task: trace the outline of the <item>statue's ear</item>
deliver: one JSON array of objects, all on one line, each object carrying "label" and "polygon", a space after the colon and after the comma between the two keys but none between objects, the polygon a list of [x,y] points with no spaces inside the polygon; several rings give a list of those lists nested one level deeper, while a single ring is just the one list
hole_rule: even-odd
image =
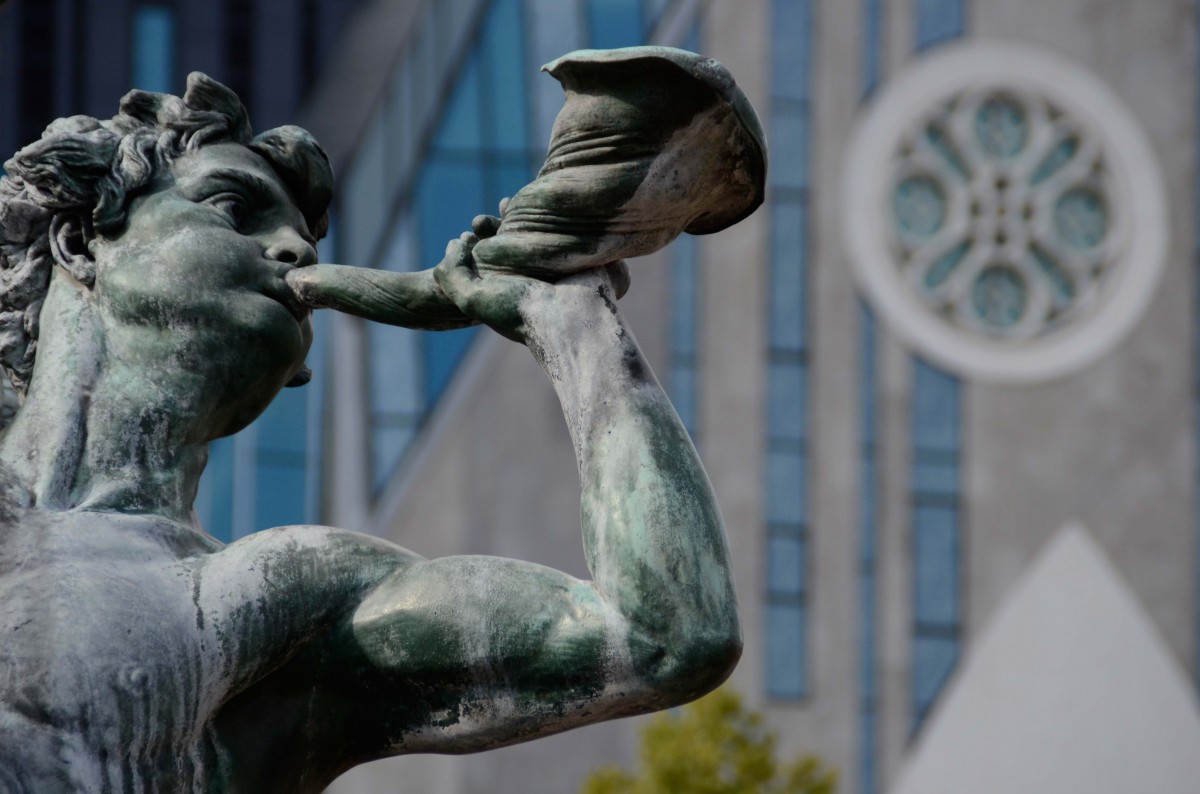
[{"label": "statue's ear", "polygon": [[95,281],[95,261],[89,250],[89,243],[91,239],[90,225],[75,213],[57,213],[51,221],[49,233],[52,252],[56,262],[87,288],[91,288]]}]

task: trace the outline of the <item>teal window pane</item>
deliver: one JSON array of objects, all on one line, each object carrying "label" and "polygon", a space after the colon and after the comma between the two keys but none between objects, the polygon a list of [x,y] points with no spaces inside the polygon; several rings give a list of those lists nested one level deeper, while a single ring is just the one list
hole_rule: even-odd
[{"label": "teal window pane", "polygon": [[488,194],[485,205],[481,206],[476,213],[498,214],[499,201],[503,198],[512,196],[530,181],[533,175],[528,164],[528,158],[522,157],[513,158],[509,157],[507,161],[496,164],[489,171]]},{"label": "teal window pane", "polygon": [[802,596],[806,594],[806,540],[801,536],[774,535],[768,541],[768,589],[773,596],[780,595]]},{"label": "teal window pane", "polygon": [[768,176],[772,187],[802,190],[808,187],[809,120],[807,106],[777,108],[771,119],[771,160]]},{"label": "teal window pane", "polygon": [[806,307],[807,288],[805,263],[807,252],[807,211],[803,202],[777,201],[771,206],[772,224],[770,309],[770,343],[773,348],[804,349],[807,340]]},{"label": "teal window pane", "polygon": [[259,448],[279,453],[287,453],[303,456],[306,449],[307,415],[307,387],[286,389],[278,395],[261,417],[257,420]]},{"label": "teal window pane", "polygon": [[164,93],[171,92],[175,89],[173,78],[176,54],[176,30],[177,24],[174,9],[160,5],[144,4],[135,8],[133,16],[132,55],[132,76],[135,87],[142,90]]},{"label": "teal window pane", "polygon": [[954,668],[960,653],[959,640],[952,636],[918,636],[914,639],[912,676],[913,686],[913,714],[914,728],[918,727],[924,720]]},{"label": "teal window pane", "polygon": [[914,616],[918,626],[927,625],[956,626],[959,620],[958,526],[956,509],[951,507],[923,505],[917,504],[914,514]]},{"label": "teal window pane", "polygon": [[803,453],[784,451],[770,451],[768,455],[767,488],[767,517],[769,523],[776,524],[804,525],[807,521],[805,498],[805,492],[807,481],[807,460]]},{"label": "teal window pane", "polygon": [[523,152],[527,144],[528,130],[528,118],[525,85],[527,65],[524,61],[521,4],[516,0],[494,0],[484,26],[482,45],[483,81],[483,100],[490,116],[488,128],[489,145],[502,150]]},{"label": "teal window pane", "polygon": [[430,405],[436,402],[443,392],[469,347],[478,329],[478,327],[424,334],[424,343],[426,382],[426,399]]},{"label": "teal window pane", "polygon": [[928,48],[942,42],[959,38],[964,34],[966,19],[965,0],[916,0],[916,43],[919,50]]},{"label": "teal window pane", "polygon": [[465,63],[452,94],[435,138],[434,145],[436,149],[454,149],[477,150],[483,145],[483,123],[480,111],[480,72],[478,53],[472,52]]},{"label": "teal window pane", "polygon": [[472,218],[486,206],[484,198],[484,170],[475,157],[456,158],[449,155],[439,155],[430,158],[423,170],[417,187],[415,213],[418,219],[420,246],[420,260],[427,266],[432,266],[443,258],[447,243],[469,229]]},{"label": "teal window pane", "polygon": [[772,96],[781,99],[803,100],[808,98],[810,76],[811,0],[774,0],[772,7]]},{"label": "teal window pane", "polygon": [[201,524],[205,530],[218,539],[227,543],[232,540],[233,472],[233,438],[222,438],[210,443],[208,462],[200,484],[196,507]]},{"label": "teal window pane", "polygon": [[769,367],[768,394],[768,410],[771,438],[801,443],[806,438],[807,420],[808,376],[807,367],[800,365],[772,362]]},{"label": "teal window pane", "polygon": [[303,456],[287,455],[260,450],[257,470],[256,491],[255,529],[259,530],[277,526],[305,523],[305,462]]},{"label": "teal window pane", "polygon": [[772,697],[780,699],[802,699],[806,694],[807,668],[806,640],[807,610],[802,605],[782,604],[768,604],[766,611],[766,656],[767,692]]},{"label": "teal window pane", "polygon": [[592,48],[603,49],[635,46],[643,43],[644,37],[641,15],[640,0],[587,0],[587,16],[589,28],[589,43]]},{"label": "teal window pane", "polygon": [[375,418],[372,426],[371,449],[371,458],[373,477],[373,487],[376,493],[384,488],[415,436],[420,423],[421,416],[389,416]]},{"label": "teal window pane", "polygon": [[283,390],[255,423],[257,448],[255,458],[254,531],[282,525],[302,523],[306,522],[306,472],[308,431],[307,412],[308,388],[304,387]]},{"label": "teal window pane", "polygon": [[960,444],[960,382],[954,376],[937,369],[917,358],[914,363],[913,384],[914,401],[913,410],[913,444],[919,450],[939,450],[956,451]]},{"label": "teal window pane", "polygon": [[961,446],[961,383],[955,378],[918,359],[914,363],[912,394],[913,497],[913,677],[914,729],[919,727],[958,657],[961,620],[961,531],[959,511],[959,458]]}]

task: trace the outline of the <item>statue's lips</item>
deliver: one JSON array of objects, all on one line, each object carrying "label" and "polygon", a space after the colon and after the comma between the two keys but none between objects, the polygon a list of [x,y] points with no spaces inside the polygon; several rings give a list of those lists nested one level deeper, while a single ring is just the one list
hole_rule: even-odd
[{"label": "statue's lips", "polygon": [[293,317],[297,323],[302,323],[310,316],[310,309],[301,302],[299,298],[285,280],[279,279],[280,286],[263,290],[262,294],[283,306]]}]

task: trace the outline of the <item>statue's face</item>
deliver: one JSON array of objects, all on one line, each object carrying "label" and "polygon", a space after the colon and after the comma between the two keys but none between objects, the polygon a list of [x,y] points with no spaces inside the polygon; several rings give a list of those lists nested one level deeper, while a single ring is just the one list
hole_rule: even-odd
[{"label": "statue's face", "polygon": [[313,336],[308,311],[299,305],[283,277],[292,268],[315,263],[316,255],[304,218],[267,161],[242,145],[216,143],[180,157],[150,192],[132,201],[126,229],[116,239],[98,238],[90,244],[97,268],[93,297],[107,322],[122,329],[109,335],[111,344],[159,346],[168,354],[156,357],[150,349],[130,351],[141,360],[161,360],[161,366],[182,375],[175,381],[199,381],[180,398],[196,400],[197,410],[212,417],[216,436],[235,432],[259,414],[302,364]]}]

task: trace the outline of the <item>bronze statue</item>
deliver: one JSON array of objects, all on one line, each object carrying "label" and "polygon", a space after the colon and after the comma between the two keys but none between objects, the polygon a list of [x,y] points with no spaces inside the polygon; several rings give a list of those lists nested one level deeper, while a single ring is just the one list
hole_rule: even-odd
[{"label": "bronze statue", "polygon": [[[195,73],[183,98],[131,91],[114,119],[62,118],[8,162],[0,187],[0,362],[23,399],[0,444],[0,792],[121,791],[318,791],[349,767],[384,756],[420,752],[464,753],[521,741],[592,722],[669,707],[696,697],[725,680],[740,654],[740,633],[721,519],[700,462],[615,304],[627,276],[621,263],[539,280],[519,269],[479,267],[472,253],[504,223],[481,215],[431,272],[395,274],[316,264],[315,243],[324,231],[333,178],[323,151],[305,131],[288,126],[253,137],[245,110],[231,90]],[[568,421],[580,468],[584,541],[593,582],[516,560],[467,556],[430,560],[375,537],[315,525],[268,529],[223,547],[199,527],[192,505],[210,442],[249,425],[283,387],[306,381],[312,307],[332,305],[396,324],[438,328],[478,321],[527,346],[551,378]]]}]

